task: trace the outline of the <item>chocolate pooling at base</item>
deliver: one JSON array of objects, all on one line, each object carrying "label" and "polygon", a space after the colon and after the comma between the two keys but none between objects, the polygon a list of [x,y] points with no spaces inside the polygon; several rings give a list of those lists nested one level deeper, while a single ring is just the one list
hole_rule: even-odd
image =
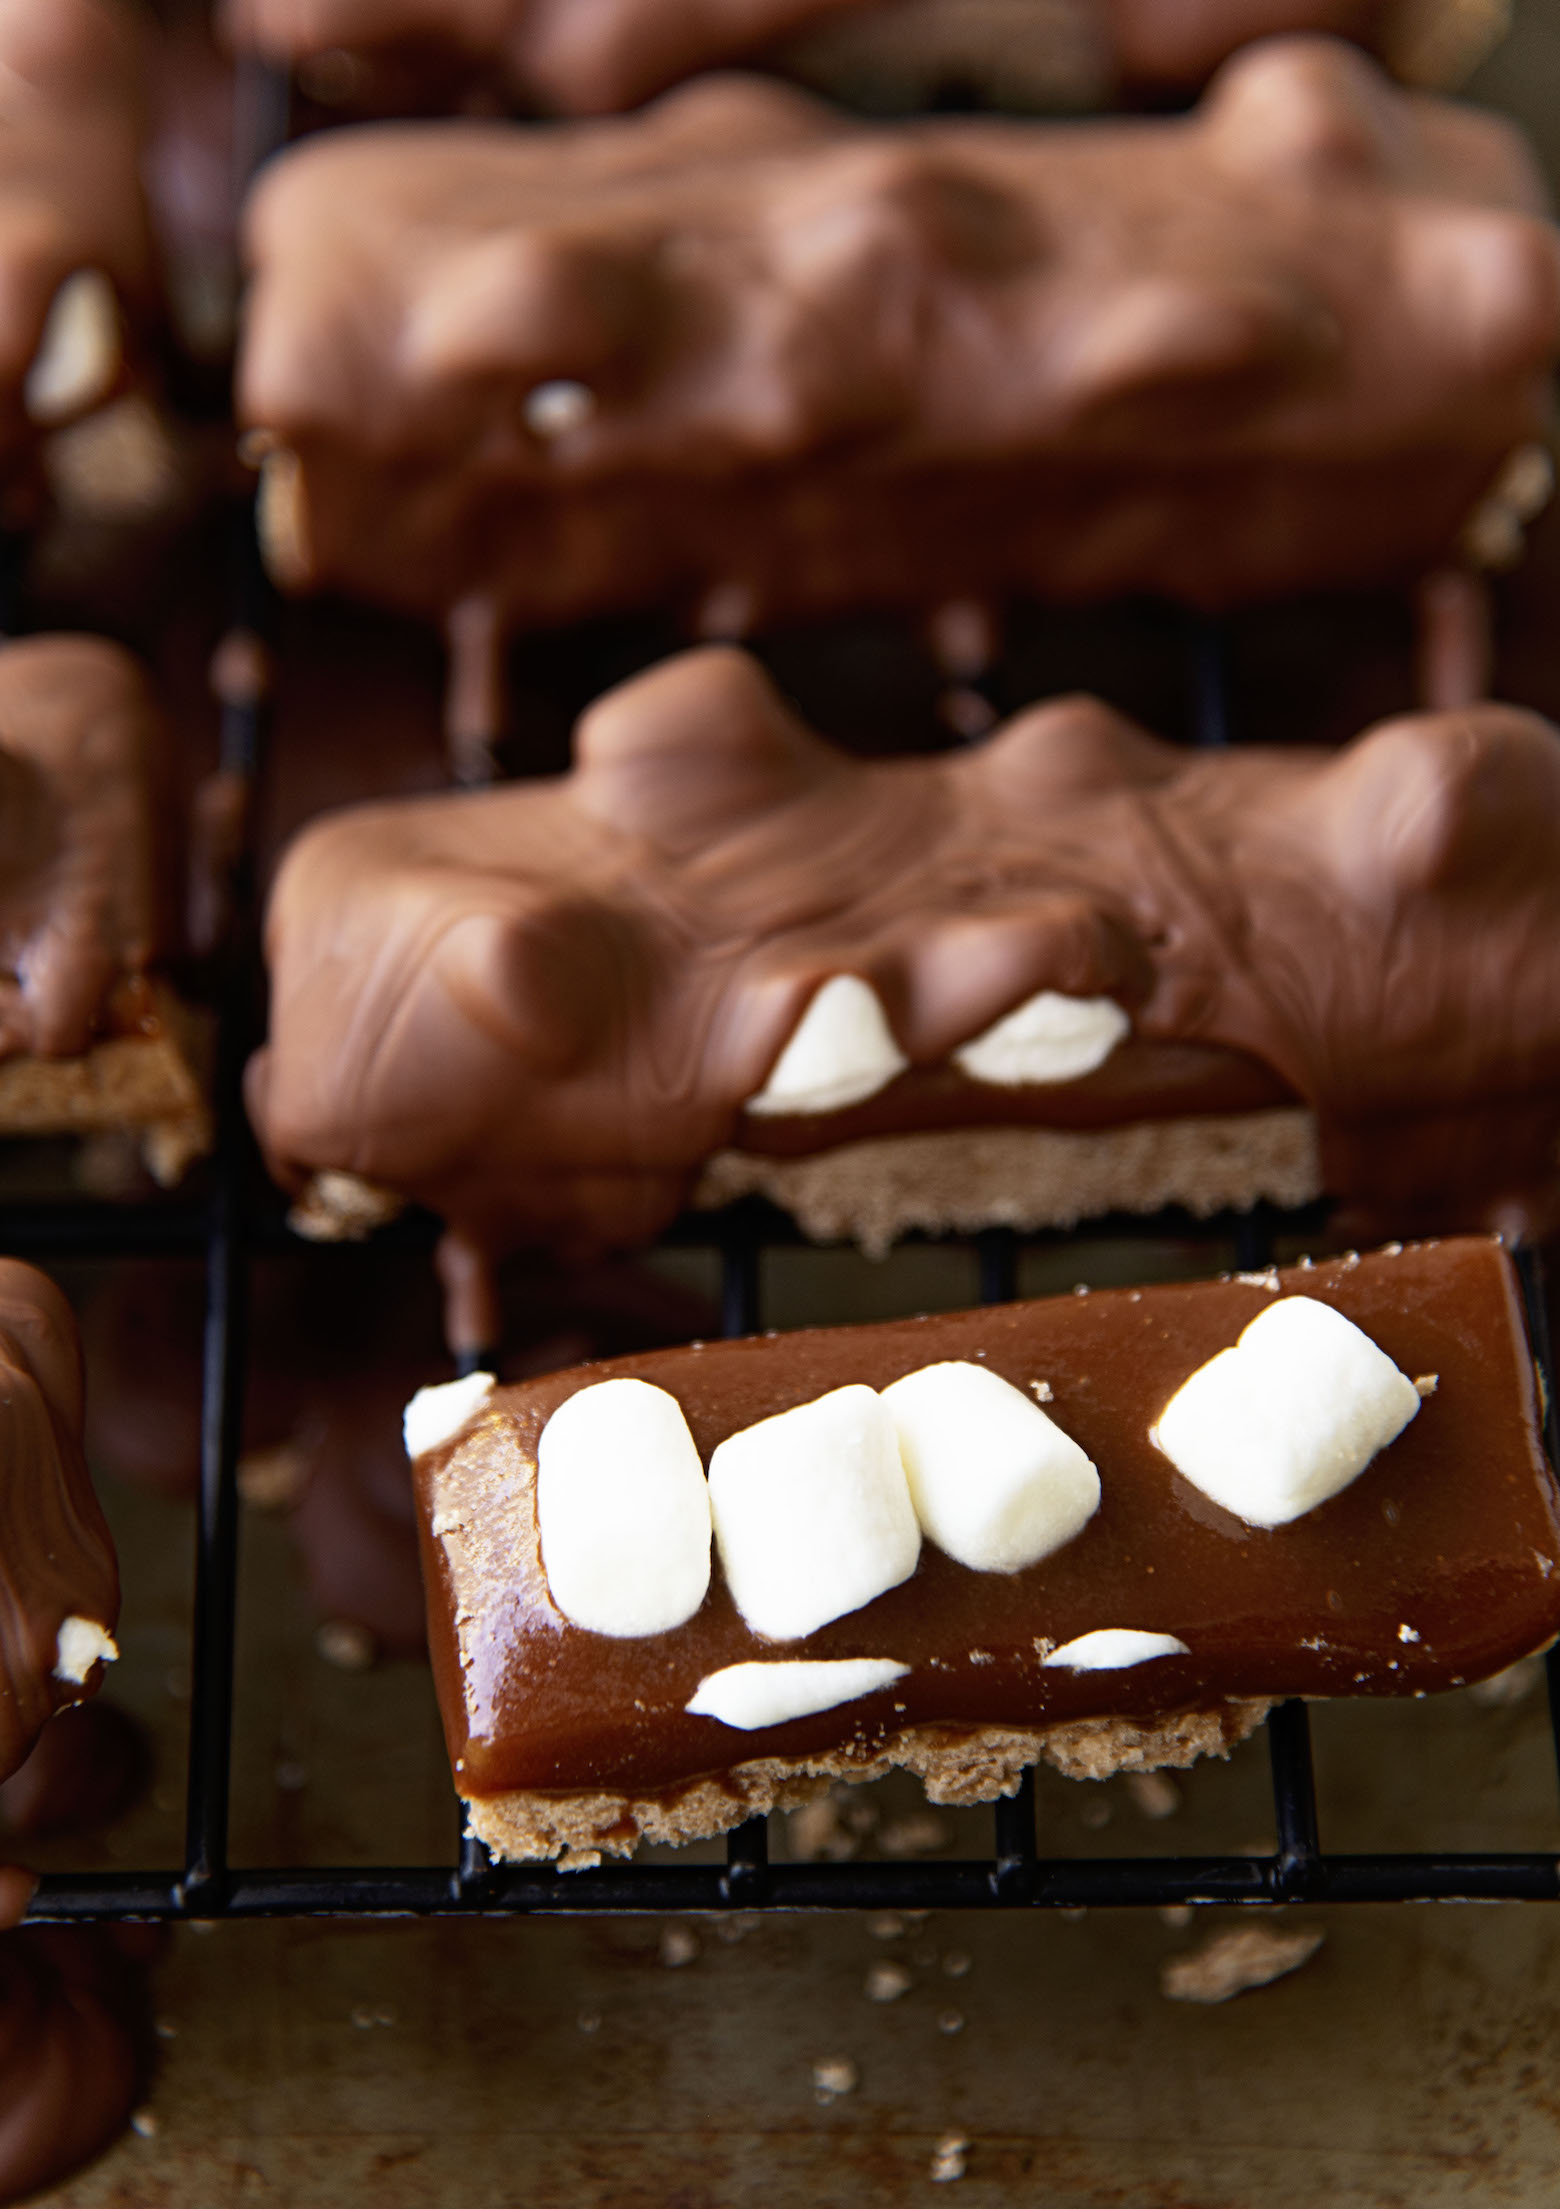
[{"label": "chocolate pooling at base", "polygon": [[[483,1803],[517,1793],[662,1801],[753,1761],[815,1771],[892,1756],[896,1737],[941,1734],[951,1757],[974,1729],[1031,1735],[1108,1720],[1154,1729],[1181,1715],[1295,1695],[1413,1695],[1483,1677],[1547,1641],[1560,1625],[1560,1505],[1539,1437],[1535,1385],[1513,1266],[1497,1243],[1470,1238],[1213,1282],[1102,1292],[867,1327],[810,1330],[614,1360],[493,1393],[456,1437],[418,1458],[416,1472],[435,1675],[457,1787]],[[616,1376],[648,1381],[677,1400],[703,1463],[730,1434],[854,1382],[877,1388],[942,1360],[976,1361],[1023,1392],[1042,1391],[1047,1411],[1099,1469],[1101,1507],[1068,1544],[1022,1572],[969,1571],[926,1543],[911,1579],[795,1642],[766,1643],[742,1621],[718,1567],[705,1603],[683,1627],[620,1641],[570,1625],[552,1602],[536,1524],[535,1473],[539,1436],[554,1411],[582,1388]],[[1149,1431],[1180,1385],[1285,1293],[1335,1306],[1429,1392],[1417,1418],[1346,1489],[1288,1526],[1248,1527],[1195,1490],[1156,1448]],[[747,1733],[686,1711],[702,1679],[730,1665],[769,1659],[893,1657],[911,1669],[891,1687],[835,1710]],[[1089,1632],[1124,1626],[1170,1636],[1186,1649],[1114,1672],[1072,1671],[1043,1659]]]},{"label": "chocolate pooling at base", "polygon": [[265,457],[261,520],[273,571],[288,588],[353,594],[472,631],[680,601],[707,635],[733,636],[783,617],[1024,593],[1076,603],[1141,591],[1212,609],[1316,587],[1396,583],[1447,557],[1512,450],[1544,435],[1560,327],[1560,245],[1527,155],[1504,123],[1398,92],[1350,48],[1298,40],[1263,44],[1230,63],[1192,118],[1058,127],[980,120],[861,126],[761,80],[701,83],[634,118],[552,131],[496,125],[374,127],[316,137],[266,167],[247,216],[253,279],[239,379],[239,410]]},{"label": "chocolate pooling at base", "polygon": [[[979,1086],[949,1074],[953,1053],[1040,991],[1119,1003],[1133,1032],[1092,1076],[991,1090],[968,1120],[1096,1134],[1183,1113],[1187,1123],[1310,1107],[1319,1122],[1322,1186],[1390,1215],[1542,1220],[1554,1203],[1560,1106],[1560,973],[1551,954],[1560,907],[1560,736],[1537,718],[1496,705],[1388,722],[1334,755],[1296,748],[1190,753],[1163,745],[1092,700],[1064,700],[1028,711],[979,748],[933,758],[863,764],[814,739],[742,654],[713,647],[666,663],[599,702],[579,724],[573,773],[498,790],[350,809],[305,830],[282,864],[267,913],[271,1035],[249,1070],[249,1108],[273,1171],[295,1192],[350,1175],[429,1206],[489,1256],[524,1242],[632,1244],[666,1223],[716,1151],[752,1145],[827,1147],[846,1133],[948,1128]],[[908,1072],[849,1112],[776,1118],[746,1113],[821,985],[845,974],[874,989]]]},{"label": "chocolate pooling at base", "polygon": [[143,2081],[147,2004],[141,1975],[124,1952],[122,1935],[99,1928],[38,1927],[0,1934],[0,2201],[13,2201],[61,2180],[106,2148],[130,2117]]}]

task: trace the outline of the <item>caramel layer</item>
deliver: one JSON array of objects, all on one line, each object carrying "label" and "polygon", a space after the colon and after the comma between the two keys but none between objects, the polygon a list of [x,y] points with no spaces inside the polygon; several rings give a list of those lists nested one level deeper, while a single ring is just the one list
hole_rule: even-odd
[{"label": "caramel layer", "polygon": [[[1040,1728],[1109,1716],[1143,1721],[1245,1698],[1345,1694],[1406,1695],[1458,1685],[1496,1671],[1560,1631],[1560,1505],[1539,1437],[1533,1369],[1513,1267],[1497,1243],[1466,1239],[1217,1282],[1095,1293],[862,1328],[813,1330],[600,1362],[504,1390],[453,1444],[423,1457],[415,1469],[434,1670],[457,1786],[472,1798],[516,1790],[664,1792],[755,1758],[808,1759],[844,1749],[861,1763],[918,1727]],[[1021,1389],[1048,1384],[1050,1412],[1099,1466],[1102,1508],[1069,1546],[1016,1575],[971,1572],[927,1545],[910,1581],[797,1643],[763,1643],[737,1615],[718,1568],[702,1610],[672,1633],[620,1642],[573,1628],[552,1606],[541,1562],[534,1505],[536,1444],[551,1412],[577,1389],[618,1374],[646,1378],[678,1398],[704,1461],[724,1436],[854,1380],[879,1386],[946,1358],[979,1360]],[[1418,1418],[1349,1488],[1299,1521],[1271,1533],[1248,1528],[1189,1486],[1150,1443],[1149,1428],[1187,1375],[1229,1344],[1279,1290],[1325,1300],[1362,1326],[1410,1377],[1439,1376]],[[763,1732],[738,1732],[683,1709],[705,1674],[742,1661],[797,1657],[893,1657],[913,1667],[891,1690]],[[1104,1626],[1174,1634],[1190,1652],[1108,1674],[1043,1668],[1042,1651]]]}]

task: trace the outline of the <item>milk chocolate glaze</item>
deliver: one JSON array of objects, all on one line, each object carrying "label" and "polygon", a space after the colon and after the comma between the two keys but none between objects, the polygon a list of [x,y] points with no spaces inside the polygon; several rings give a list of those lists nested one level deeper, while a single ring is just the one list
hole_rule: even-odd
[{"label": "milk chocolate glaze", "polygon": [[90,1693],[100,1683],[101,1665],[93,1665],[83,1685],[56,1678],[58,1631],[68,1617],[85,1618],[111,1632],[118,1615],[119,1586],[113,1543],[92,1488],[82,1451],[83,1377],[78,1335],[66,1300],[47,1277],[16,1261],[0,1260],[0,1645],[0,1779],[15,1771],[54,1712]]},{"label": "milk chocolate glaze", "polygon": [[[923,48],[932,40],[966,60],[981,56],[991,13],[940,0],[935,9],[919,0],[566,0],[223,0],[221,19],[234,43],[304,66],[305,87],[332,101],[385,104],[412,99],[433,58],[437,80],[448,93],[464,77],[498,81],[510,96],[566,114],[606,113],[630,107],[694,72],[746,60],[808,28],[843,26],[882,47],[889,73],[907,37]],[[1237,47],[1270,32],[1315,30],[1338,33],[1374,46],[1416,76],[1446,43],[1451,17],[1481,12],[1443,0],[1199,0],[1015,0],[999,21],[1005,43],[1083,49],[1092,65],[1084,82],[1091,95],[1109,97],[1115,85],[1186,88],[1198,84]],[[1060,76],[1047,79],[1065,92],[1076,84],[1076,71]],[[971,32],[960,18],[982,14],[987,20]],[[1460,56],[1466,32],[1452,42]]]},{"label": "milk chocolate glaze", "polygon": [[[1296,748],[1197,754],[1170,748],[1088,698],[1029,710],[978,749],[870,764],[837,754],[800,726],[741,652],[709,647],[667,662],[599,702],[579,723],[572,774],[500,789],[349,810],[305,830],[284,860],[268,907],[271,1037],[248,1071],[249,1108],[273,1171],[291,1188],[320,1168],[344,1169],[429,1205],[490,1254],[527,1240],[631,1244],[674,1214],[699,1163],[723,1145],[765,1136],[744,1114],[819,984],[847,972],[873,984],[911,1070],[877,1100],[880,1127],[949,1124],[950,1053],[1040,989],[1119,1000],[1134,1032],[1095,1077],[983,1100],[979,1115],[1074,1126],[1304,1099],[1320,1114],[1328,1188],[1398,1216],[1549,1218],[1557,1196],[1554,1141],[1560,1122],[1560,735],[1535,717],[1499,705],[1388,722],[1334,755]],[[818,1145],[869,1123],[848,1114],[816,1131]]]},{"label": "milk chocolate glaze", "polygon": [[[1406,1695],[1475,1680],[1545,1643],[1560,1625],[1560,1502],[1538,1433],[1533,1372],[1511,1262],[1494,1242],[1472,1238],[1230,1280],[1102,1292],[867,1327],[806,1330],[612,1361],[496,1393],[461,1437],[417,1462],[435,1677],[458,1786],[478,1797],[511,1788],[659,1790],[753,1757],[804,1757],[855,1740],[864,1760],[898,1731],[920,1725],[1033,1726],[1109,1716],[1145,1718],[1249,1695]],[[718,1567],[700,1611],[669,1633],[618,1641],[571,1626],[550,1600],[535,1520],[535,1449],[550,1414],[581,1387],[621,1374],[652,1382],[678,1400],[704,1463],[728,1434],[852,1382],[878,1387],[939,1360],[977,1360],[1021,1390],[1046,1385],[1048,1411],[1099,1468],[1101,1508],[1074,1541],[1018,1573],[970,1571],[927,1543],[908,1581],[796,1642],[764,1642],[741,1619]],[[1307,1295],[1342,1310],[1411,1376],[1438,1376],[1418,1416],[1350,1486],[1287,1527],[1259,1531],[1211,1504],[1155,1449],[1148,1432],[1177,1388],[1281,1293]],[[836,1710],[747,1734],[687,1713],[684,1705],[710,1671],[763,1659],[893,1657],[911,1669],[892,1689]],[[1103,1627],[1171,1633],[1187,1650],[1122,1672],[1071,1672],[1042,1665],[1043,1651]]]},{"label": "milk chocolate glaze", "polygon": [[0,478],[6,479],[4,518],[11,527],[30,518],[36,507],[38,424],[28,418],[23,389],[58,288],[77,271],[94,270],[108,279],[133,337],[155,309],[156,283],[140,166],[144,132],[141,42],[135,15],[118,0],[3,0],[0,10],[0,409]]},{"label": "milk chocolate glaze", "polygon": [[0,1056],[29,1051],[48,1058],[75,1054],[104,1032],[133,1032],[144,1001],[147,966],[166,935],[162,912],[169,892],[160,875],[153,810],[161,731],[150,693],[134,661],[117,646],[89,637],[49,636],[0,645]]},{"label": "milk chocolate glaze", "polygon": [[253,282],[238,383],[241,418],[272,441],[261,504],[273,570],[289,588],[338,590],[439,619],[473,604],[530,626],[673,600],[720,636],[784,616],[1021,592],[1076,603],[1138,590],[1214,608],[1321,585],[1394,581],[1447,554],[1512,448],[1542,433],[1560,328],[1560,247],[1526,154],[1506,124],[1399,91],[1346,45],[1300,39],[1263,44],[1230,62],[1191,119],[1051,127],[979,120],[864,127],[761,80],[709,80],[630,119],[553,132],[502,125],[382,125],[318,137],[269,165],[247,214]]}]

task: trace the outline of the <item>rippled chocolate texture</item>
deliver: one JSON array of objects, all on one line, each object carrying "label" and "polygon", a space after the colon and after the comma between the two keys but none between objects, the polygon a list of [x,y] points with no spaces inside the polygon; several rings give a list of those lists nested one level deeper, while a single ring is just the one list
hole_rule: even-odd
[{"label": "rippled chocolate texture", "polygon": [[[77,272],[95,272],[132,323],[145,318],[155,298],[153,259],[140,171],[144,127],[139,33],[129,10],[102,0],[4,0],[0,7],[0,469],[27,476],[49,408],[29,407],[25,389],[57,292]],[[76,356],[78,399],[62,383],[61,419],[104,397],[119,379],[123,357],[110,315],[92,330],[75,334],[87,349]],[[27,517],[36,482],[18,481],[3,519],[11,527]]]},{"label": "rippled chocolate texture", "polygon": [[[1138,86],[1194,86],[1241,43],[1278,31],[1319,30],[1345,34],[1377,47],[1415,81],[1444,75],[1491,40],[1501,10],[1463,0],[1168,0],[1010,0],[971,7],[963,0],[646,0],[223,0],[223,19],[235,42],[306,67],[305,84],[336,101],[381,104],[425,95],[430,56],[459,74],[496,75],[513,95],[563,113],[605,113],[629,107],[696,71],[747,59],[809,27],[846,33],[845,60],[857,71],[865,58],[896,84],[909,46],[919,66],[982,63],[998,84],[1039,80],[1052,95],[1108,98],[1119,81]],[[992,47],[999,41],[1008,51],[993,68]],[[815,57],[822,65],[837,59],[825,45]]]},{"label": "rippled chocolate texture", "polygon": [[153,1169],[172,1179],[207,1140],[206,1109],[188,1053],[185,1018],[152,965],[167,944],[172,894],[157,820],[162,729],[139,666],[121,648],[92,637],[43,636],[0,645],[0,1134],[58,1133],[127,1126],[142,1129]]},{"label": "rippled chocolate texture", "polygon": [[239,380],[240,415],[268,444],[261,515],[273,572],[290,588],[339,590],[435,618],[479,602],[500,622],[561,622],[610,609],[682,601],[711,635],[778,617],[1016,592],[1081,602],[1142,590],[1213,608],[1317,586],[1394,581],[1446,556],[1511,449],[1542,434],[1560,329],[1560,244],[1525,152],[1504,122],[1398,92],[1351,48],[1297,40],[1258,47],[1231,62],[1191,119],[1052,127],[978,120],[863,127],[758,79],[698,84],[635,118],[568,129],[406,124],[321,135],[268,165],[248,213],[253,280]]},{"label": "rippled chocolate texture", "polygon": [[[349,809],[304,831],[283,862],[268,909],[271,1038],[249,1070],[249,1108],[274,1172],[295,1191],[323,1169],[354,1174],[429,1206],[490,1255],[527,1241],[632,1243],[673,1216],[703,1162],[723,1146],[837,1141],[843,1129],[945,1126],[970,1093],[947,1070],[951,1052],[1041,989],[1119,1000],[1135,1032],[1093,1077],[982,1095],[978,1118],[1092,1131],[1158,1115],[1315,1108],[1324,1186],[1386,1215],[1542,1220],[1554,1203],[1560,1104],[1560,735],[1535,717],[1496,705],[1388,722],[1335,755],[1295,748],[1193,753],[1163,745],[1093,700],[1068,699],[1028,711],[982,746],[937,757],[863,764],[802,729],[744,654],[709,647],[666,663],[599,702],[579,723],[573,773],[496,790]],[[854,1114],[762,1121],[744,1115],[820,983],[843,971],[873,984],[911,1071]]]},{"label": "rippled chocolate texture", "polygon": [[82,1449],[83,1377],[79,1341],[67,1301],[47,1277],[16,1261],[0,1259],[0,1779],[17,1769],[53,1713],[93,1691],[101,1680],[101,1664],[93,1664],[80,1683],[56,1676],[59,1631],[67,1619],[83,1619],[111,1634],[119,1609],[118,1573],[112,1540],[92,1488]]},{"label": "rippled chocolate texture", "polygon": [[[457,1787],[479,1804],[513,1790],[661,1798],[748,1760],[843,1757],[866,1766],[917,1729],[944,1729],[950,1751],[971,1728],[1016,1729],[1032,1737],[1048,1728],[1107,1718],[1156,1725],[1172,1714],[1288,1695],[1410,1695],[1481,1678],[1546,1642],[1560,1627],[1560,1505],[1537,1431],[1534,1375],[1513,1267],[1495,1242],[1474,1238],[1216,1282],[1095,1293],[870,1327],[811,1330],[604,1362],[497,1392],[460,1437],[416,1466],[435,1675]],[[798,1642],[763,1643],[741,1621],[718,1569],[703,1607],[688,1624],[656,1637],[618,1642],[571,1627],[551,1604],[540,1556],[534,1498],[536,1444],[551,1412],[580,1388],[619,1374],[649,1380],[678,1399],[704,1462],[725,1436],[853,1381],[880,1387],[929,1363],[976,1359],[1023,1391],[1047,1383],[1049,1413],[1098,1465],[1103,1501],[1081,1535],[1038,1565],[1014,1574],[970,1572],[927,1544],[911,1580]],[[1289,1526],[1270,1532],[1247,1527],[1188,1486],[1151,1444],[1148,1430],[1183,1380],[1234,1339],[1279,1290],[1320,1299],[1351,1317],[1411,1376],[1439,1376],[1419,1415],[1349,1488]],[[703,1676],[734,1663],[796,1657],[894,1657],[912,1668],[893,1688],[845,1707],[750,1734],[684,1711]],[[1109,1626],[1172,1634],[1190,1651],[1108,1674],[1043,1667],[1043,1649]]]}]

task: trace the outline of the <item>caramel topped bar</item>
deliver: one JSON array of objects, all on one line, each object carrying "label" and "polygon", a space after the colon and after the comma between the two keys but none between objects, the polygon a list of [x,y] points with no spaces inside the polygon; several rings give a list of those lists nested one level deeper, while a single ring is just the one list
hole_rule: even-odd
[{"label": "caramel topped bar", "polygon": [[93,1490],[82,1449],[83,1379],[79,1339],[67,1301],[47,1277],[16,1261],[0,1260],[0,1778],[17,1769],[53,1712],[90,1692],[101,1679],[101,1663],[116,1654],[110,1634],[120,1607],[114,1546]]},{"label": "caramel topped bar", "polygon": [[[940,1143],[947,1210],[896,1215],[930,1225],[1012,1218],[1013,1174],[973,1182],[968,1146],[1011,1130],[1069,1138],[1050,1220],[1123,1206],[1309,1199],[1324,1189],[1434,1227],[1543,1219],[1555,1198],[1560,1105],[1560,736],[1538,719],[1495,706],[1383,724],[1337,755],[1287,748],[1196,754],[1160,744],[1092,700],[1065,700],[1029,711],[980,747],[934,758],[861,764],[814,739],[741,653],[710,648],[666,663],[591,708],[567,778],[348,810],[305,830],[280,868],[267,916],[271,1036],[250,1069],[248,1104],[271,1166],[295,1193],[357,1177],[438,1210],[469,1244],[494,1257],[523,1242],[632,1243],[673,1216],[714,1154],[778,1168],[802,1151],[843,1161],[858,1197],[898,1145]],[[1032,1019],[1087,1024],[1087,1056],[1006,1054],[1003,1039]],[[1144,1189],[1106,1139],[1184,1136],[1187,1156]],[[1285,1145],[1269,1180],[1258,1139]]]},{"label": "caramel topped bar", "polygon": [[707,635],[734,636],[773,618],[1024,593],[1077,603],[1145,591],[1211,609],[1309,588],[1395,582],[1449,556],[1516,449],[1544,436],[1560,323],[1560,245],[1525,151],[1503,123],[1401,93],[1345,46],[1275,40],[1234,59],[1193,117],[1060,128],[980,120],[865,127],[761,80],[699,84],[632,118],[552,131],[477,124],[377,127],[318,136],[266,166],[248,212],[252,267],[238,403],[264,461],[262,524],[273,572],[289,589],[341,591],[437,619],[461,610],[459,634],[681,602]]},{"label": "caramel topped bar", "polygon": [[[715,1830],[777,1799],[802,1775],[867,1773],[901,1761],[965,1793],[997,1793],[1040,1753],[1091,1770],[1091,1736],[1107,1762],[1180,1761],[1249,1725],[1252,1704],[1294,1695],[1412,1695],[1480,1679],[1548,1641],[1560,1627],[1560,1508],[1538,1431],[1534,1376],[1512,1263],[1496,1243],[1469,1238],[1201,1284],[1103,1292],[870,1327],[806,1331],[608,1361],[493,1392],[456,1435],[418,1458],[416,1476],[435,1675],[456,1782],[484,1835],[513,1854],[630,1845],[637,1834]],[[623,1639],[573,1626],[554,1603],[537,1529],[537,1447],[552,1415],[592,1384],[623,1376],[654,1384],[680,1406],[703,1464],[732,1434],[855,1383],[876,1390],[942,1360],[976,1363],[1032,1396],[1097,1467],[1100,1504],[1079,1533],[1037,1563],[1013,1572],[970,1569],[925,1540],[911,1576],[798,1640],[765,1640],[744,1621],[718,1562],[698,1611],[671,1631]],[[1418,1413],[1348,1486],[1286,1525],[1248,1525],[1177,1473],[1149,1432],[1187,1379],[1281,1297],[1314,1299],[1353,1320],[1424,1396]],[[730,1666],[781,1659],[890,1659],[906,1669],[891,1685],[813,1715],[749,1732],[688,1711],[704,1680]],[[1082,1637],[1113,1629],[1167,1637],[1178,1647],[1115,1670],[1074,1669],[1055,1660]]]}]

